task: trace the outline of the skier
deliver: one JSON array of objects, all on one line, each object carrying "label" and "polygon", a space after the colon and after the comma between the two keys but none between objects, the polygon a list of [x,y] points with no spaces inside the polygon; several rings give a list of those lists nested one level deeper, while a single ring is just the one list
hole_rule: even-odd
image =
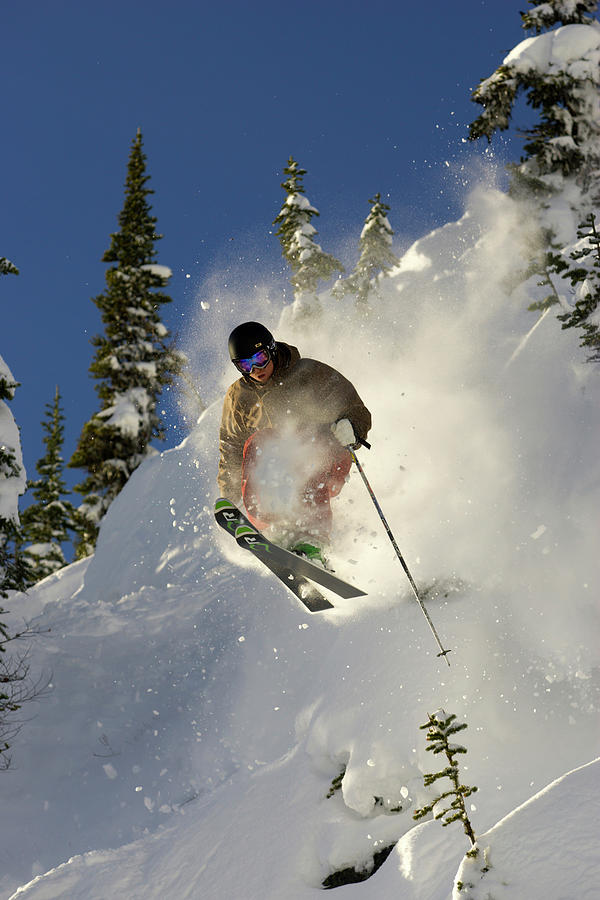
[{"label": "skier", "polygon": [[324,550],[328,546],[332,521],[330,499],[340,493],[353,461],[346,447],[356,448],[366,437],[371,425],[371,416],[352,384],[333,368],[314,359],[302,358],[296,347],[277,341],[263,324],[246,321],[234,329],[229,338],[229,354],[241,377],[229,387],[224,402],[220,430],[220,453],[218,484],[221,496],[235,502],[242,498],[250,520],[263,533],[294,552],[326,565]]}]

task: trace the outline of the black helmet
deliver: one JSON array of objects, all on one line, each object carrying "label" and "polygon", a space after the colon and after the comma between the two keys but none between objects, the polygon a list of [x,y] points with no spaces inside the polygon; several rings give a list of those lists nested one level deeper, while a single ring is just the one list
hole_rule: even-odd
[{"label": "black helmet", "polygon": [[232,361],[239,359],[244,359],[252,356],[262,349],[268,350],[272,354],[275,349],[275,342],[273,336],[266,327],[259,323],[253,322],[247,322],[239,325],[230,333],[228,344],[230,357]]}]

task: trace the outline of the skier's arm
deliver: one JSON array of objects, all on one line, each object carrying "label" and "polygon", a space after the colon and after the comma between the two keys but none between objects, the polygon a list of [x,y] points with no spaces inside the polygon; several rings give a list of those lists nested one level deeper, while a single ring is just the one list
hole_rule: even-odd
[{"label": "skier's arm", "polygon": [[348,420],[351,425],[357,439],[364,441],[371,427],[371,414],[362,401],[352,383],[336,371],[332,369],[332,374],[329,380],[327,402],[331,412],[331,424],[334,425],[342,420]]},{"label": "skier's arm", "polygon": [[343,418],[349,420],[357,439],[364,441],[371,427],[371,414],[362,401],[352,383],[339,372],[327,364],[304,357],[298,364],[297,368],[301,371],[301,382],[303,386],[303,396],[310,396],[310,404],[306,406],[306,413],[310,408],[310,416],[313,421],[319,422],[330,428]]},{"label": "skier's arm", "polygon": [[235,504],[241,496],[241,465],[243,450],[243,443],[240,448],[237,443],[220,438],[220,456],[218,470],[217,480],[219,491],[219,495],[230,500]]},{"label": "skier's arm", "polygon": [[244,445],[247,436],[241,425],[241,416],[234,398],[229,390],[224,402],[219,435],[219,460],[217,480],[220,495],[235,502],[241,495],[241,477]]}]

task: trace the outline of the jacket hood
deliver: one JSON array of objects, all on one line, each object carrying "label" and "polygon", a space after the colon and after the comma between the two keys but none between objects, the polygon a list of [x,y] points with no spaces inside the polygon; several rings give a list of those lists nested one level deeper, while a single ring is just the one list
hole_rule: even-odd
[{"label": "jacket hood", "polygon": [[277,357],[274,370],[274,375],[280,374],[295,365],[301,357],[299,351],[295,346],[280,342],[276,342]]}]

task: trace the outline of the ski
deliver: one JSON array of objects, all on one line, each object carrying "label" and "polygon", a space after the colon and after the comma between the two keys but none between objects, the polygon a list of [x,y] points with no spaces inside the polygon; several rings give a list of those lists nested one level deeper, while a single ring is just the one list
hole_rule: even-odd
[{"label": "ski", "polygon": [[[277,565],[273,560],[269,559],[263,561],[270,570],[304,605],[311,613],[333,608],[332,604],[315,589],[311,582],[305,578],[297,576],[289,570]],[[244,526],[252,528],[251,523],[238,508],[223,498],[219,498],[216,503],[215,510],[215,518],[218,524],[235,538],[236,528]]]},{"label": "ski", "polygon": [[234,535],[239,546],[251,552],[265,564],[304,604],[312,612],[332,608],[333,604],[320,595],[314,593],[315,589],[310,582],[315,582],[344,598],[365,596],[365,592],[355,586],[351,585],[319,566],[271,542],[261,534],[234,504],[224,498],[218,498],[215,508],[215,517],[218,524],[230,533]]},{"label": "ski", "polygon": [[307,578],[332,591],[345,599],[365,595],[364,591],[344,581],[325,569],[304,558],[282,548],[270,542],[251,525],[249,526],[239,526],[236,530],[236,539],[239,545],[251,551],[264,561],[271,560],[290,570],[294,574]]}]

